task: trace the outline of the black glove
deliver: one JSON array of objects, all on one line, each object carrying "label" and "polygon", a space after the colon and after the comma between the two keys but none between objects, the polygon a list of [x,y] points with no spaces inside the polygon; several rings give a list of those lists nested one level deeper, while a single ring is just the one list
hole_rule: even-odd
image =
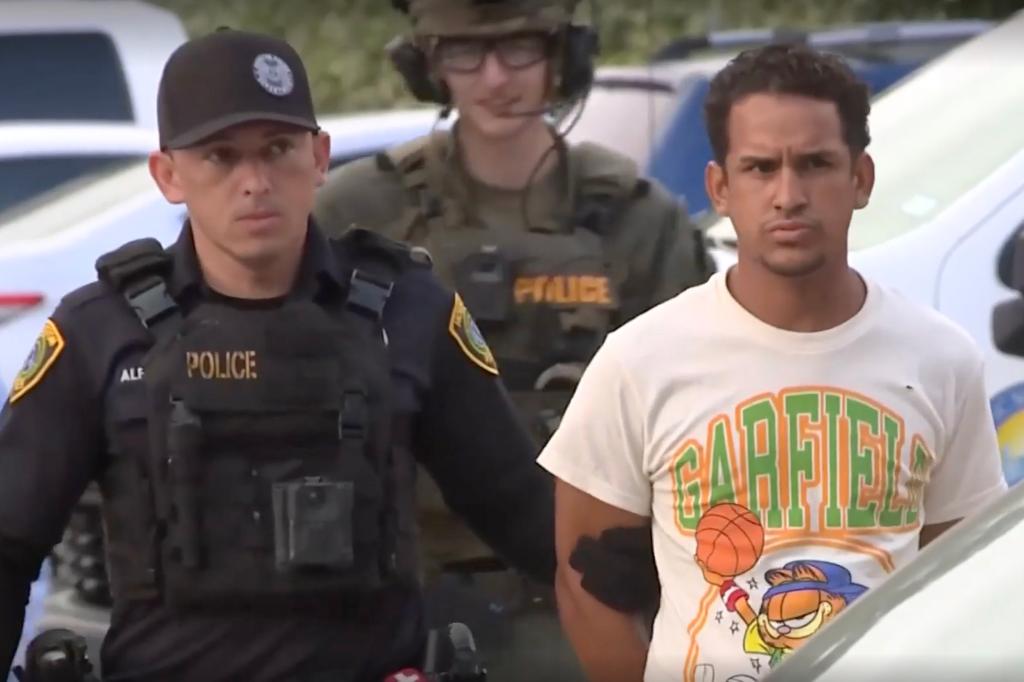
[{"label": "black glove", "polygon": [[656,608],[660,595],[660,584],[654,560],[651,527],[617,527],[604,530],[598,539],[588,536],[581,537],[570,557],[570,566],[582,574],[582,587],[608,607],[624,613],[650,613]]}]

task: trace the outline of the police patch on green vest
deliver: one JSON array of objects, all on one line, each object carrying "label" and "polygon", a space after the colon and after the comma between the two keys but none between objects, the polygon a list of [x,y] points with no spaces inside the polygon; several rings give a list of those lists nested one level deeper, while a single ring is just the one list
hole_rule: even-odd
[{"label": "police patch on green vest", "polygon": [[495,375],[499,374],[497,363],[481,332],[466,307],[460,296],[456,293],[449,324],[449,332],[462,350],[474,364]]},{"label": "police patch on green vest", "polygon": [[25,395],[39,383],[53,364],[64,348],[65,342],[56,325],[48,319],[38,337],[27,359],[15,378],[9,400],[12,404]]}]

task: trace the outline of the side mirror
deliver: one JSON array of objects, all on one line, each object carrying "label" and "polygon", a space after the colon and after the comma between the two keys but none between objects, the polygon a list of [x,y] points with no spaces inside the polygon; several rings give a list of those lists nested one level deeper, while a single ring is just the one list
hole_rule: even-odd
[{"label": "side mirror", "polygon": [[1024,298],[1019,298],[998,304],[993,312],[992,330],[994,343],[998,350],[1004,353],[1024,357]]},{"label": "side mirror", "polygon": [[1012,237],[1005,242],[1000,250],[997,262],[997,277],[1006,287],[1015,289],[1024,292],[1024,241],[1024,223],[1014,233]]}]

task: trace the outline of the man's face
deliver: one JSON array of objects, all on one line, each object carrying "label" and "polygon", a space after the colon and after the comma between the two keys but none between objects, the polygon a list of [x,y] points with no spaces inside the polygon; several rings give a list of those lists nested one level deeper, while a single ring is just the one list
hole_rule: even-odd
[{"label": "man's face", "polygon": [[169,202],[186,204],[197,237],[209,242],[238,261],[253,265],[272,260],[304,240],[316,188],[323,184],[329,158],[329,137],[324,133],[314,135],[302,128],[274,122],[253,122],[231,127],[189,148],[155,153],[150,158],[151,172]]},{"label": "man's face", "polygon": [[874,179],[873,162],[865,152],[854,158],[843,139],[839,112],[832,102],[800,96],[763,93],[746,96],[732,106],[728,123],[728,151],[723,168],[712,161],[706,172],[706,188],[717,212],[731,218],[737,234],[740,261],[750,263],[781,276],[796,277],[808,275],[828,265],[846,262],[848,230],[853,210],[866,206]]},{"label": "man's face", "polygon": [[433,66],[449,88],[454,106],[459,112],[460,125],[470,126],[486,138],[507,140],[516,136],[537,119],[548,102],[550,36],[540,33],[522,33],[487,37],[449,37],[440,39],[433,52]]}]

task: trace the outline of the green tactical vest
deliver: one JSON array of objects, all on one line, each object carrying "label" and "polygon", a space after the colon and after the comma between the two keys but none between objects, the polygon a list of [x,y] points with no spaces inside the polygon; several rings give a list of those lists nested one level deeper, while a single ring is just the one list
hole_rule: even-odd
[{"label": "green tactical vest", "polygon": [[427,247],[433,257],[436,273],[462,296],[494,352],[504,381],[532,424],[545,438],[551,423],[539,427],[536,420],[559,416],[583,368],[616,322],[627,264],[609,248],[608,235],[625,205],[648,189],[632,161],[599,146],[586,143],[570,147],[560,145],[566,192],[572,204],[563,221],[548,216],[508,229],[484,224],[474,216],[467,197],[446,167],[445,155],[452,153],[453,143],[450,133],[441,131],[390,150],[377,163],[398,173],[410,202],[395,223],[387,228],[392,237]]},{"label": "green tactical vest", "polygon": [[[409,202],[395,222],[381,227],[390,237],[428,248],[433,258],[435,272],[461,295],[495,355],[505,384],[540,445],[553,431],[587,363],[617,320],[622,284],[627,275],[626,262],[610,249],[608,235],[626,204],[649,189],[631,161],[596,145],[559,146],[566,193],[572,199],[564,220],[519,221],[515,229],[499,229],[474,218],[466,196],[446,168],[445,155],[453,150],[453,136],[440,130],[377,156],[378,168],[398,174]],[[426,475],[417,480],[418,517],[422,530],[423,563],[429,577],[443,567],[475,566],[492,552],[446,510],[439,492]]]}]

